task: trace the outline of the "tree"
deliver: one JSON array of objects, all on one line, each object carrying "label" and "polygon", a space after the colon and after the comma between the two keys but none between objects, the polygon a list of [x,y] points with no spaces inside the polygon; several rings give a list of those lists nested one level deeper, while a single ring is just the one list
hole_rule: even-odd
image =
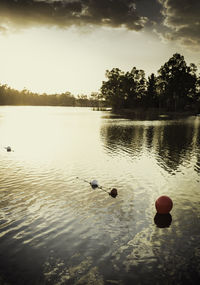
[{"label": "tree", "polygon": [[127,76],[130,76],[131,84],[129,88],[129,92],[128,101],[130,107],[141,105],[146,95],[146,84],[145,73],[143,70],[139,70],[135,67],[133,67],[131,71]]},{"label": "tree", "polygon": [[129,72],[125,73],[119,69],[115,68],[110,71],[106,71],[106,76],[108,80],[107,81],[103,81],[101,89],[102,94],[106,101],[111,105],[113,109],[130,108],[139,104],[143,100],[141,100],[145,94],[146,90],[146,83],[145,74],[143,70],[139,70],[135,67]]},{"label": "tree", "polygon": [[73,95],[69,92],[67,90],[67,92],[60,94],[62,95],[57,95],[58,104],[62,106],[74,106],[75,104],[75,99]]},{"label": "tree", "polygon": [[102,82],[101,92],[107,103],[115,109],[119,109],[123,107],[124,107],[124,95],[123,84],[124,72],[117,68],[114,68],[110,71],[106,70],[106,76],[108,80]]},{"label": "tree", "polygon": [[102,107],[103,103],[104,103],[103,100],[103,95],[99,92],[92,92],[89,99],[90,101],[91,106],[94,107]]},{"label": "tree", "polygon": [[81,107],[87,107],[88,105],[88,100],[87,95],[82,94],[77,96],[78,97],[77,100],[77,105]]},{"label": "tree", "polygon": [[190,64],[188,67],[183,56],[177,53],[169,59],[167,63],[166,63],[159,69],[158,74],[159,74],[158,79],[158,87],[161,105],[164,107],[167,107],[167,109],[176,111],[177,109],[182,110],[193,100],[195,96],[196,84],[197,79],[196,76],[196,67],[194,64]]},{"label": "tree", "polygon": [[195,95],[196,106],[197,112],[200,113],[200,74],[197,79],[196,90],[196,97]]},{"label": "tree", "polygon": [[147,91],[146,96],[145,105],[149,107],[158,107],[159,104],[158,103],[157,85],[157,79],[154,73],[153,73],[148,77],[147,86]]}]

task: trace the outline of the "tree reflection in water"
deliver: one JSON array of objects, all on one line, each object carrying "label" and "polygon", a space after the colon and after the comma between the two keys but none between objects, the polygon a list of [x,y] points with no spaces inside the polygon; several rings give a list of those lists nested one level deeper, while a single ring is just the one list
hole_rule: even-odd
[{"label": "tree reflection in water", "polygon": [[195,152],[197,162],[195,170],[199,171],[200,156],[196,150],[198,150],[200,142],[200,121],[196,124],[194,119],[183,119],[181,120],[151,121],[140,121],[112,120],[112,123],[107,123],[101,126],[101,136],[103,140],[105,148],[113,155],[119,155],[120,152],[128,154],[132,159],[139,156],[145,151],[147,151],[154,156],[158,164],[168,172],[173,173],[178,170],[180,165],[189,163]]}]

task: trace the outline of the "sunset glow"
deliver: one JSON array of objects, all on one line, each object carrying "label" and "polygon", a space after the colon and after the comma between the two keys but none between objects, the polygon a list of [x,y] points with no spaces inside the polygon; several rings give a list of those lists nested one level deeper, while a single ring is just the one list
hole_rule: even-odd
[{"label": "sunset glow", "polygon": [[[1,64],[0,83],[8,85],[19,90],[26,88],[33,92],[46,93],[62,92],[69,91],[75,95],[80,94],[89,94],[93,91],[98,91],[105,77],[105,70],[117,67],[127,72],[134,66],[145,71],[148,77],[152,72],[156,73],[160,66],[176,52],[183,54],[188,63],[193,62],[198,65],[200,53],[197,48],[198,38],[191,30],[191,40],[188,35],[172,38],[172,34],[176,27],[169,24],[171,15],[166,8],[175,5],[168,1],[152,1],[128,1],[124,8],[128,8],[131,2],[135,3],[132,10],[132,19],[120,17],[117,5],[122,1],[117,1],[113,9],[113,15],[109,14],[110,20],[106,22],[103,16],[104,12],[99,8],[106,1],[92,3],[91,13],[96,15],[94,20],[91,14],[87,21],[83,18],[77,16],[72,22],[63,19],[59,13],[55,18],[46,14],[42,7],[42,3],[51,10],[54,4],[56,9],[64,14],[69,12],[69,3],[79,3],[79,1],[62,1],[62,6],[60,1],[32,1],[36,10],[30,10],[30,15],[26,14],[29,10],[28,1],[4,1],[0,3],[1,16],[0,25],[0,60]],[[32,19],[37,10],[41,18]],[[163,32],[167,29],[171,32],[171,37]],[[24,16],[23,20],[19,20],[19,12]],[[74,11],[80,8],[70,6]],[[97,15],[103,19],[98,21]],[[149,2],[153,3],[150,9]],[[134,20],[137,26],[133,26]]]}]

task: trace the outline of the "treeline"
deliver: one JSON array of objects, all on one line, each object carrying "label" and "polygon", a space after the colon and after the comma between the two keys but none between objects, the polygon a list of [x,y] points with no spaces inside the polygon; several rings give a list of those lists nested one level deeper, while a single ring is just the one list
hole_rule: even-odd
[{"label": "treeline", "polygon": [[92,107],[102,107],[103,103],[100,99],[101,97],[98,92],[92,92],[90,96],[84,95],[79,95],[76,97],[72,94],[70,92],[66,92],[61,94],[50,94],[52,95],[34,93],[26,89],[19,91],[9,87],[5,83],[4,85],[0,84],[0,105],[22,105],[45,106],[69,106]]},{"label": "treeline", "polygon": [[135,67],[129,72],[124,72],[117,68],[114,68],[110,71],[106,71],[107,81],[103,81],[101,89],[101,93],[106,103],[114,109],[139,108],[137,107],[148,108],[162,108],[168,111],[188,111],[188,110],[200,112],[200,78],[197,74],[197,68],[195,64],[187,65],[182,55],[175,53],[158,71],[157,77],[153,72],[146,80],[144,70],[139,70]]},{"label": "treeline", "polygon": [[70,106],[93,107],[111,107],[115,110],[123,109],[150,108],[161,108],[170,111],[189,111],[200,112],[200,77],[197,73],[197,68],[195,64],[187,65],[182,55],[175,53],[158,71],[156,76],[153,72],[146,80],[145,76],[145,72],[134,67],[130,72],[124,72],[117,68],[114,68],[110,71],[106,70],[106,75],[107,81],[103,81],[99,92],[93,92],[89,97],[83,94],[76,97],[68,91],[61,94],[50,94],[52,95],[34,93],[26,89],[19,91],[9,87],[5,84],[0,86],[0,105],[25,105],[48,106]]}]

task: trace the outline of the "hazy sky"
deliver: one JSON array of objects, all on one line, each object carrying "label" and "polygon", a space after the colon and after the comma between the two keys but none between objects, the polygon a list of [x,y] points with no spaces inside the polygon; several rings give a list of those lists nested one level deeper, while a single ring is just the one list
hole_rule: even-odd
[{"label": "hazy sky", "polygon": [[194,0],[59,0],[0,0],[0,84],[6,84],[20,90],[25,87],[34,92],[58,93],[69,91],[75,94],[89,94],[93,91],[98,91],[105,76],[105,70],[117,67],[125,71],[131,70],[133,66],[145,70],[147,76],[152,72],[156,72],[176,51],[185,56],[187,63],[194,63],[200,66],[200,0]]}]

